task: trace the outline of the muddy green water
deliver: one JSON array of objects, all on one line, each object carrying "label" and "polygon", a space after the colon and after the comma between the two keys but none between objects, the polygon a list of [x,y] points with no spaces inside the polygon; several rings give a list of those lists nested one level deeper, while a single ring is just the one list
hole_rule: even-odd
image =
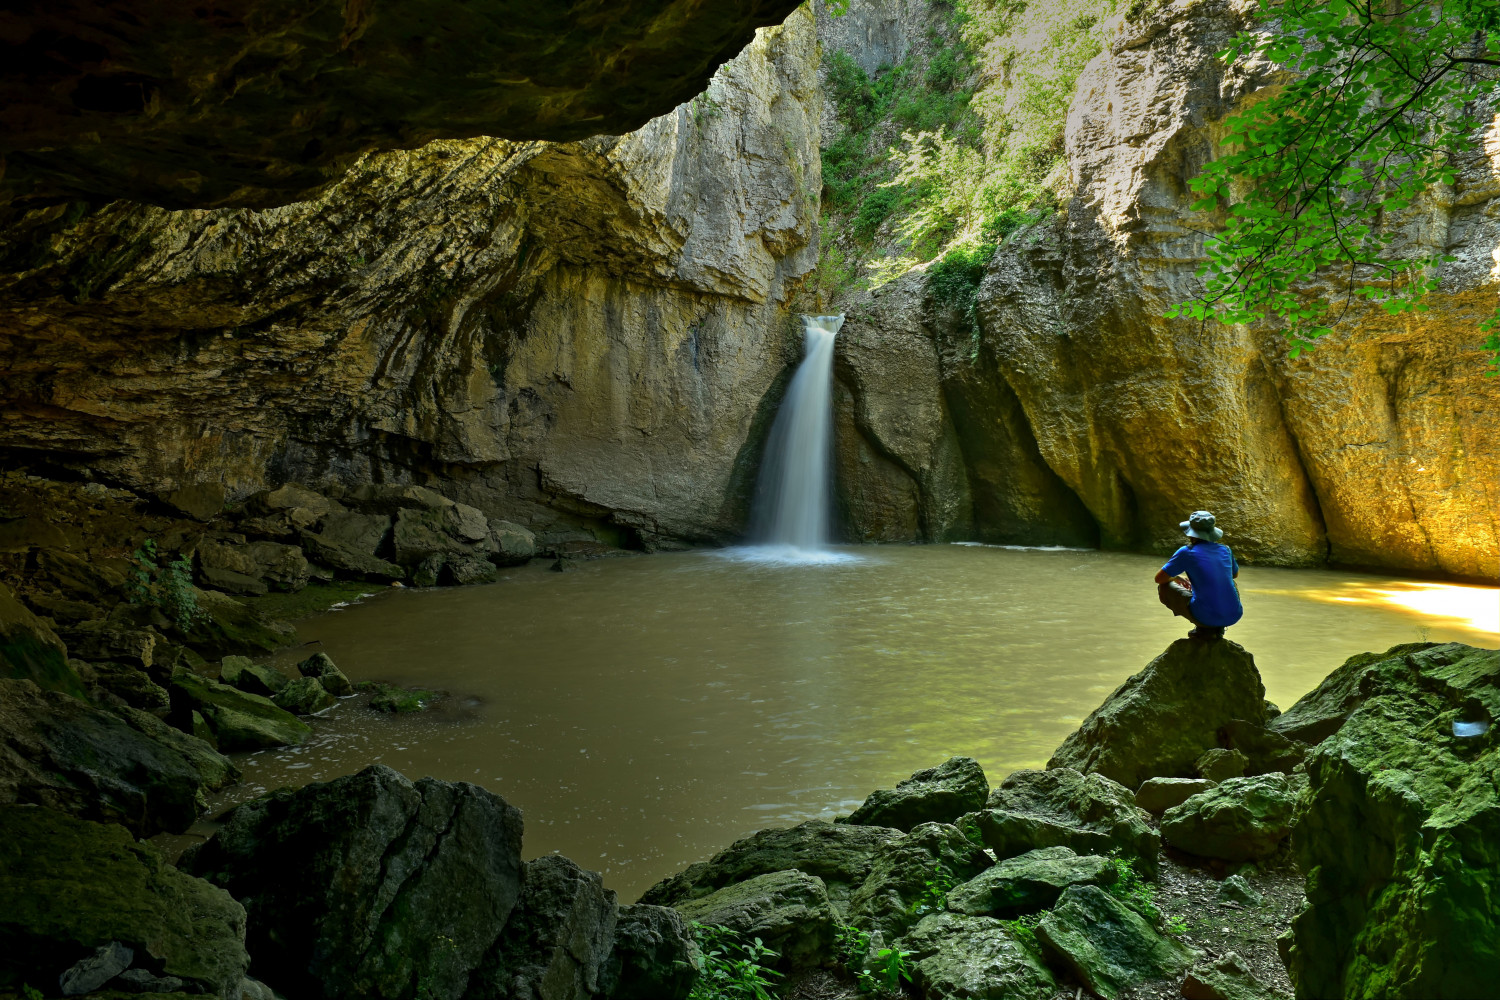
[{"label": "muddy green water", "polygon": [[[757,829],[848,812],[869,792],[956,753],[977,757],[994,782],[1013,769],[1037,765],[1107,694],[1187,629],[1158,604],[1151,579],[1161,560],[1119,553],[939,545],[848,549],[855,563],[794,567],[747,564],[710,552],[601,560],[561,574],[536,566],[512,570],[496,585],[427,591],[391,591],[301,624],[302,647],[278,658],[285,666],[317,649],[327,652],[351,677],[441,688],[453,693],[439,712],[393,719],[344,702],[316,722],[316,737],[304,747],[244,757],[245,782],[217,804],[222,806],[276,786],[332,778],[379,760],[415,777],[471,780],[523,809],[527,857],[559,851],[600,872],[626,901],[662,877]],[[1272,700],[1286,707],[1352,653],[1428,638],[1496,646],[1497,591],[1328,572],[1246,568],[1240,578],[1247,620],[1228,634],[1254,652]]]}]

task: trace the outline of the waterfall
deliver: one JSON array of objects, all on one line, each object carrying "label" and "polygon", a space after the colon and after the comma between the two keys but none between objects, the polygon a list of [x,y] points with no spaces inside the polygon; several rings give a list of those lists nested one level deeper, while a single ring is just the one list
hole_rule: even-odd
[{"label": "waterfall", "polygon": [[752,535],[758,545],[802,551],[810,556],[827,546],[829,539],[829,487],[831,476],[832,406],[832,364],[835,337],[845,318],[841,316],[804,316],[805,357],[793,377],[771,429],[757,484]]}]

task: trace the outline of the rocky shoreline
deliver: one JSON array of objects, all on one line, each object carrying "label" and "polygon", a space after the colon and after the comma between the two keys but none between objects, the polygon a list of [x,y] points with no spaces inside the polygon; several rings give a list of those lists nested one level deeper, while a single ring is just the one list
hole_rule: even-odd
[{"label": "rocky shoreline", "polygon": [[[1497,972],[1497,797],[1494,718],[1500,711],[1500,651],[1418,642],[1352,658],[1284,714],[1268,702],[1252,657],[1235,643],[1179,640],[1112,694],[1057,750],[1045,769],[1017,771],[993,786],[975,761],[957,757],[870,796],[850,817],[757,832],[622,905],[597,875],[559,856],[521,861],[521,813],[477,785],[408,779],[385,767],[252,800],[226,815],[217,834],[173,864],[140,836],[185,829],[238,773],[221,751],[296,743],[307,731],[301,719],[354,690],[327,656],[308,656],[292,679],[244,656],[280,645],[286,630],[251,606],[266,592],[292,593],[318,581],[461,582],[537,552],[535,539],[418,487],[376,487],[337,499],[286,486],[202,521],[160,516],[156,565],[176,565],[198,584],[240,589],[240,600],[186,584],[201,617],[182,622],[170,602],[130,593],[142,562],[89,550],[90,537],[66,537],[115,587],[86,593],[69,582],[66,551],[28,544],[23,588],[0,592],[6,678],[0,682],[0,896],[0,996],[88,996],[653,998],[738,996],[754,980],[779,997],[1074,997],[1481,996]],[[78,488],[92,522],[108,524],[110,492]],[[389,711],[420,707],[426,692],[370,691]],[[52,498],[58,530],[68,535],[67,504]],[[560,569],[587,552],[545,551]]]}]

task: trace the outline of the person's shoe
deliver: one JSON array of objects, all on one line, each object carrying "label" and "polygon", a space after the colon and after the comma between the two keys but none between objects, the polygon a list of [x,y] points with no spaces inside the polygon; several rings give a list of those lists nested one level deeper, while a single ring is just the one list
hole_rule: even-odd
[{"label": "person's shoe", "polygon": [[1210,628],[1199,626],[1189,632],[1188,638],[1197,639],[1207,641],[1222,639],[1224,634],[1222,628]]}]

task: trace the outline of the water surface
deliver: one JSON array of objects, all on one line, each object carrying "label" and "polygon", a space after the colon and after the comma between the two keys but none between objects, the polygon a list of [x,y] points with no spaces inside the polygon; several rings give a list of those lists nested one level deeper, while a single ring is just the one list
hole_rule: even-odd
[{"label": "water surface", "polygon": [[[387,593],[301,624],[303,647],[281,656],[287,665],[317,649],[327,652],[351,677],[442,688],[453,693],[441,712],[390,719],[345,702],[320,721],[309,745],[244,757],[245,783],[223,801],[238,801],[264,788],[330,778],[381,760],[411,776],[473,781],[523,809],[527,857],[558,851],[605,873],[606,883],[630,901],[654,881],[757,829],[850,811],[867,793],[956,753],[977,757],[994,782],[1015,768],[1042,765],[1054,747],[1115,687],[1187,630],[1157,602],[1152,577],[1161,560],[1121,553],[942,545],[850,548],[843,562],[804,566],[713,551],[600,560],[563,574],[532,566],[512,570],[496,585]],[[1272,700],[1288,706],[1350,654],[1423,638],[1496,645],[1497,591],[1332,572],[1246,567],[1239,580],[1248,615],[1228,636],[1253,651]]]}]

